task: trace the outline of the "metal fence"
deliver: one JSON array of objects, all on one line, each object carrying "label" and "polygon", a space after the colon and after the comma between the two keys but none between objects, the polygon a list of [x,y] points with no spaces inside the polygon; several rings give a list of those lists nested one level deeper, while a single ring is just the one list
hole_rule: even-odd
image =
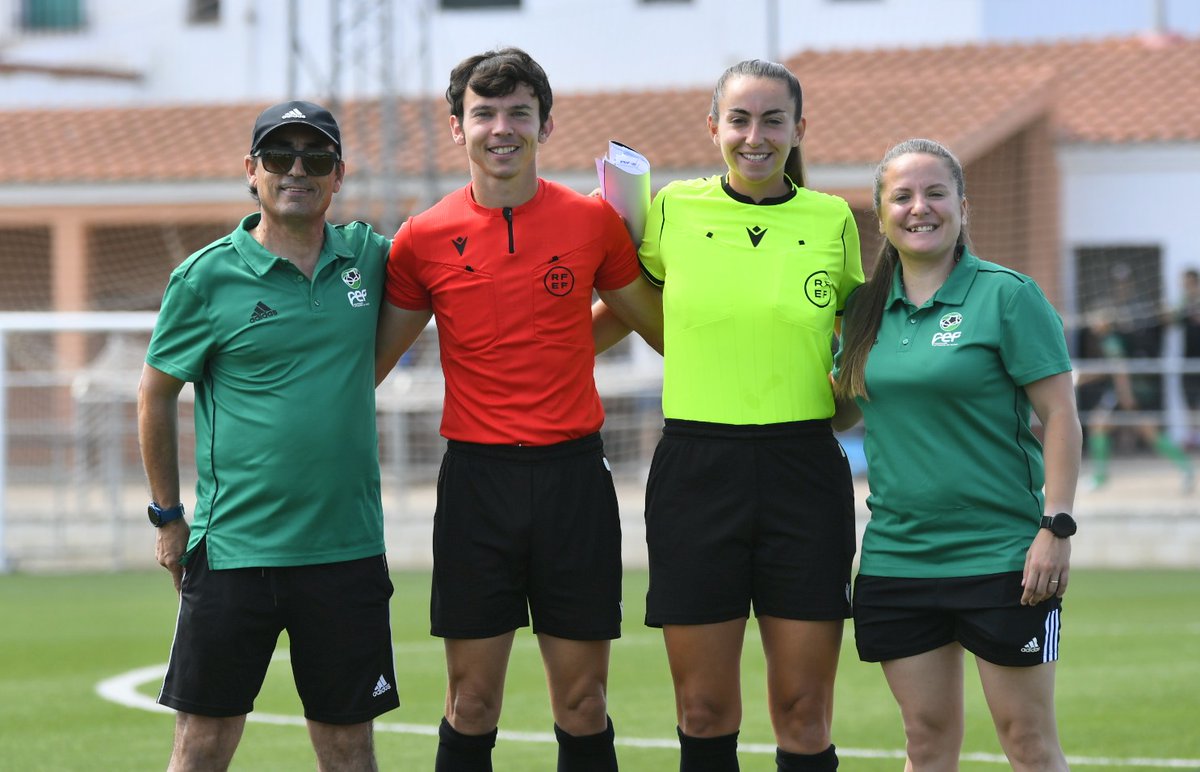
[{"label": "metal fence", "polygon": [[[147,491],[137,443],[136,388],[155,315],[151,313],[0,313],[0,558],[0,571],[124,570],[153,567],[153,533],[145,518]],[[1087,527],[1074,552],[1080,564],[1196,566],[1200,552],[1200,495],[1181,487],[1178,470],[1149,445],[1138,425],[1148,422],[1194,451],[1197,413],[1188,409],[1184,375],[1200,374],[1200,361],[1174,357],[1121,361],[1122,375],[1140,379],[1163,398],[1138,410],[1105,411],[1102,397],[1115,365],[1099,359],[1078,359],[1074,367],[1082,382],[1092,377],[1100,397],[1081,386],[1081,416],[1086,430],[1102,418],[1111,432],[1114,467],[1111,481],[1101,490],[1089,491],[1087,455],[1077,506]],[[444,444],[438,433],[443,387],[435,328],[428,329],[376,392],[386,536],[390,564],[398,568],[429,566],[436,477]],[[624,555],[627,565],[644,565],[644,484],[661,425],[661,359],[633,337],[597,359],[596,378],[607,415],[603,436],[616,481],[622,516]],[[181,480],[185,503],[191,507],[194,476],[191,388],[186,387],[180,401]],[[864,471],[860,434],[841,437],[857,473]],[[857,483],[859,530],[865,525],[867,486],[861,476]]]},{"label": "metal fence", "polygon": [[[144,519],[147,491],[137,443],[136,388],[155,315],[151,313],[0,313],[0,446],[0,570],[115,570],[153,566],[153,532]],[[439,435],[443,385],[435,329],[431,325],[377,392],[380,453],[389,560],[398,567],[428,564],[435,484],[444,442]],[[608,413],[603,437],[633,535],[629,547],[636,551],[645,475],[660,425],[661,359],[633,337],[598,358],[596,377]],[[191,509],[194,471],[190,385],[180,398],[180,461],[184,500]]]}]

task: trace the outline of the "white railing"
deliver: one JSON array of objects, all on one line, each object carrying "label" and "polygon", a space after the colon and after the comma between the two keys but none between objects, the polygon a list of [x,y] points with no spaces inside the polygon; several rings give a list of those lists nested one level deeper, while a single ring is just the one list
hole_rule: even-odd
[{"label": "white railing", "polygon": [[[152,566],[153,536],[145,521],[146,488],[136,441],[136,388],[155,313],[0,313],[0,571],[85,568],[114,569]],[[427,564],[433,494],[443,443],[438,435],[443,387],[435,328],[431,325],[376,393],[389,559],[396,567]],[[629,341],[598,359],[597,380],[609,414],[605,429],[606,450],[624,490],[623,504],[632,522],[640,519],[642,486],[661,417],[658,401],[661,385],[661,360],[641,344]],[[189,508],[194,471],[190,386],[182,395],[179,425],[181,481]]]},{"label": "white railing", "polygon": [[[0,313],[0,571],[152,568],[154,535],[145,520],[146,488],[136,441],[136,388],[155,313]],[[435,331],[431,326],[376,393],[389,561],[397,568],[428,566],[435,483],[444,443],[438,435],[443,385]],[[644,564],[642,508],[645,478],[660,426],[661,359],[632,339],[597,359],[596,380],[606,408],[605,447],[617,478],[627,565]],[[1108,422],[1118,429],[1146,418],[1180,436],[1193,416],[1182,404],[1182,375],[1200,373],[1200,361],[1169,357],[1125,361],[1124,370],[1162,385],[1160,404],[1133,414],[1117,412]],[[1136,444],[1136,432],[1124,433],[1128,460],[1164,468],[1167,480],[1141,505],[1195,518],[1199,507],[1178,496],[1171,466]],[[190,507],[194,472],[190,387],[180,400],[180,469],[185,501]],[[1074,368],[1082,375],[1107,373],[1113,366],[1100,360],[1079,360]],[[1094,516],[1102,501],[1084,501]],[[1112,522],[1128,523],[1124,509]],[[842,436],[847,448],[858,437]]]},{"label": "white railing", "polygon": [[10,416],[8,401],[10,373],[9,367],[8,344],[10,334],[24,332],[51,333],[78,332],[149,332],[153,326],[156,314],[143,312],[117,313],[52,313],[36,312],[14,313],[0,313],[0,428],[0,489],[0,572],[5,572],[10,568],[6,538],[7,511],[9,426]]}]

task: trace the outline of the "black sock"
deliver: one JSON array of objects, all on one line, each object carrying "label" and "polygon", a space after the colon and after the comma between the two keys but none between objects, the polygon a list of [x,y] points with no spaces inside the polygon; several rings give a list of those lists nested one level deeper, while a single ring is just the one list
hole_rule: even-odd
[{"label": "black sock", "polygon": [[460,733],[452,727],[447,719],[443,718],[438,731],[439,743],[434,768],[435,772],[492,772],[491,750],[496,745],[497,729],[482,735],[467,735]]},{"label": "black sock", "polygon": [[777,770],[781,772],[834,772],[838,767],[839,762],[836,752],[835,746],[831,744],[826,750],[816,754],[802,754],[790,753],[777,748],[776,758]]},{"label": "black sock", "polygon": [[699,738],[685,735],[681,729],[677,728],[680,745],[680,772],[738,772],[737,746],[738,732],[722,736],[707,738]]},{"label": "black sock", "polygon": [[607,718],[607,728],[596,734],[581,736],[571,735],[555,723],[554,731],[558,744],[558,755],[557,772],[616,772],[618,768],[614,744],[614,730],[611,718]]}]

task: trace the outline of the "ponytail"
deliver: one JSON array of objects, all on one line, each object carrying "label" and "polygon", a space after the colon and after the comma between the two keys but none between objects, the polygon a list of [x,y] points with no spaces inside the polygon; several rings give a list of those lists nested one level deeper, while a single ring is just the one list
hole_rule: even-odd
[{"label": "ponytail", "polygon": [[[885,237],[881,245],[875,268],[869,281],[857,290],[848,301],[843,320],[842,351],[838,378],[834,386],[834,394],[838,399],[869,398],[866,387],[865,370],[868,355],[876,340],[881,323],[885,304],[893,286],[895,273],[900,263],[898,251]],[[873,200],[876,216],[880,213],[883,178],[891,161],[900,156],[913,153],[923,153],[941,159],[947,166],[955,183],[959,199],[965,198],[965,180],[961,163],[944,145],[928,139],[910,139],[895,145],[885,155],[875,171]],[[965,222],[958,235],[955,252],[960,259],[968,242]]]}]

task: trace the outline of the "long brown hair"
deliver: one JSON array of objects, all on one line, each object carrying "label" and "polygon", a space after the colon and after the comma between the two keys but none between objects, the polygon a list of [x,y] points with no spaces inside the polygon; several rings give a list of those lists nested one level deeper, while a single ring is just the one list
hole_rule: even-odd
[{"label": "long brown hair", "polygon": [[[885,237],[881,243],[879,254],[871,278],[855,292],[847,306],[843,323],[842,350],[838,377],[834,385],[835,396],[840,399],[862,398],[869,399],[865,381],[865,368],[868,355],[877,337],[885,304],[892,288],[896,268],[899,262],[899,252]],[[960,201],[965,197],[965,179],[961,163],[946,147],[933,140],[916,138],[897,144],[886,153],[875,171],[873,199],[874,209],[878,217],[880,210],[883,178],[891,162],[898,157],[914,153],[926,154],[941,159],[946,165],[954,181]],[[965,221],[963,223],[955,246],[956,254],[960,256],[968,241]]]},{"label": "long brown hair", "polygon": [[[723,97],[726,84],[731,77],[742,76],[761,78],[779,81],[786,85],[794,106],[794,122],[798,124],[803,115],[803,92],[798,78],[782,64],[755,59],[740,62],[728,68],[720,77],[714,89],[710,114],[714,122],[719,121],[719,102]],[[803,158],[800,145],[792,147],[785,164],[784,171],[794,184],[803,188],[806,182]]]}]

